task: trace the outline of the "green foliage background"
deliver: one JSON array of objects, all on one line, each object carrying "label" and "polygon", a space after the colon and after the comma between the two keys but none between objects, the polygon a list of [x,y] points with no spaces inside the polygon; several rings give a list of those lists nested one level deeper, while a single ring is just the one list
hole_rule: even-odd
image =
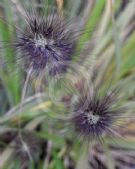
[{"label": "green foliage background", "polygon": [[[45,147],[47,151],[43,158],[38,157],[36,169],[42,169],[47,167],[49,169],[64,169],[69,168],[65,165],[64,160],[66,157],[70,158],[73,163],[73,168],[80,169],[86,169],[88,164],[87,160],[86,145],[82,145],[80,140],[75,138],[76,136],[65,124],[61,124],[54,120],[61,108],[65,114],[66,111],[61,104],[57,109],[52,103],[50,98],[45,96],[48,92],[48,87],[45,86],[43,91],[39,94],[35,93],[34,89],[35,79],[31,79],[28,86],[28,92],[23,104],[21,115],[19,113],[19,105],[21,98],[21,94],[24,83],[27,74],[19,68],[15,62],[15,58],[17,54],[12,46],[8,45],[16,36],[16,27],[11,25],[20,25],[24,26],[22,20],[22,16],[20,8],[26,6],[29,8],[32,4],[39,5],[39,2],[35,0],[28,1],[6,0],[0,0],[0,28],[0,168],[5,169],[18,169],[23,166],[21,160],[14,155],[16,150],[14,146],[15,137],[10,137],[11,133],[16,133],[18,130],[18,121],[21,121],[23,131],[29,132],[38,138],[46,141],[48,146]],[[76,59],[72,62],[81,61],[81,66],[76,68],[79,70],[84,66],[83,74],[90,74],[92,69],[96,72],[96,76],[93,81],[97,84],[103,83],[103,89],[114,75],[112,86],[118,86],[121,90],[122,100],[128,108],[127,113],[130,118],[122,125],[127,127],[126,128],[128,132],[124,132],[120,127],[119,133],[122,133],[122,138],[116,136],[113,140],[108,137],[105,138],[106,145],[102,147],[106,155],[105,166],[110,169],[114,169],[116,167],[115,158],[112,157],[110,146],[111,145],[118,147],[116,148],[123,147],[129,151],[135,149],[135,127],[134,123],[135,97],[135,30],[135,0],[111,0],[65,0],[61,10],[66,11],[71,18],[77,17],[80,21],[82,28],[87,31],[78,38],[77,50],[80,51],[79,58],[75,55]],[[41,3],[57,7],[57,3],[54,1],[45,0]],[[29,161],[27,165],[29,169],[35,168],[35,161],[33,162]],[[127,2],[124,8],[122,8],[123,1]],[[76,81],[82,77],[77,75],[75,79]],[[84,48],[87,52],[87,54],[83,53]],[[73,81],[73,77],[70,74],[70,77]],[[37,130],[38,126],[40,126],[40,130]],[[70,130],[67,135],[66,130]],[[41,145],[36,143],[39,148]],[[37,154],[34,151],[32,155]],[[47,159],[51,157],[51,161]],[[6,136],[9,139],[5,139]]]}]

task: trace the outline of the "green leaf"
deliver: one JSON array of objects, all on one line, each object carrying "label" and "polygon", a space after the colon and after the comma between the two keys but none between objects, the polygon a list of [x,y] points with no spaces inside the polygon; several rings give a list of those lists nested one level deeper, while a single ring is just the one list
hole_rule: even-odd
[{"label": "green leaf", "polygon": [[105,4],[105,0],[101,0],[103,1],[99,1],[96,3],[95,4],[91,14],[90,15],[86,24],[84,28],[84,30],[87,30],[85,31],[89,33],[85,33],[80,37],[78,46],[80,50],[80,48],[84,45],[83,44],[82,42],[86,42],[90,38],[92,33],[91,29],[93,29],[95,25],[100,18],[101,13]]}]

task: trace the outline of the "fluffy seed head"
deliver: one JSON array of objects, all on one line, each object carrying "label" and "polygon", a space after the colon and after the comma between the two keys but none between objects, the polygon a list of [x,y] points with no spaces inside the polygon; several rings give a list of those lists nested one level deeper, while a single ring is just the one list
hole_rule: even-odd
[{"label": "fluffy seed head", "polygon": [[72,122],[77,133],[83,136],[83,137],[87,137],[91,139],[95,138],[99,138],[105,133],[109,133],[113,134],[113,130],[112,127],[117,118],[120,113],[120,109],[113,108],[114,103],[116,100],[116,94],[113,90],[113,92],[108,93],[101,97],[100,98],[96,91],[94,94],[90,94],[90,96],[81,98],[75,107],[74,112],[72,119]]},{"label": "fluffy seed head", "polygon": [[33,67],[34,70],[40,70],[45,68],[48,63],[50,66],[50,72],[54,74],[61,71],[65,70],[65,62],[70,61],[72,56],[72,54],[75,48],[75,38],[76,32],[71,25],[71,23],[63,16],[62,16],[57,12],[53,10],[49,12],[47,16],[41,13],[36,11],[32,15],[31,13],[27,14],[26,23],[26,27],[22,34],[21,32],[16,45],[21,51],[23,55],[25,67]]}]

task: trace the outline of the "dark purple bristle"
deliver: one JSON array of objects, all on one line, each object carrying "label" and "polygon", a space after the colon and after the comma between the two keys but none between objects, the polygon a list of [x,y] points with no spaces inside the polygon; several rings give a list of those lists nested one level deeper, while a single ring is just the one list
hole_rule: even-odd
[{"label": "dark purple bristle", "polygon": [[53,11],[53,13],[49,13],[48,16],[43,16],[37,12],[35,16],[30,16],[32,15],[28,14],[27,23],[25,31],[21,34],[16,45],[21,51],[23,55],[24,59],[25,66],[28,67],[33,67],[33,69],[38,70],[44,69],[47,63],[51,64],[50,72],[54,74],[58,72],[62,72],[65,68],[65,63],[72,60],[72,53],[74,52],[75,46],[75,32],[65,18],[56,12]]},{"label": "dark purple bristle", "polygon": [[111,93],[99,98],[98,95],[96,98],[96,93],[88,98],[87,97],[81,98],[75,107],[74,113],[72,118],[72,122],[77,133],[83,136],[83,137],[96,138],[94,137],[98,138],[100,137],[105,133],[109,133],[113,134],[111,128],[114,122],[115,122],[116,116],[117,118],[120,112],[120,109],[112,109],[113,104],[116,99],[114,96],[114,94],[113,92]]}]

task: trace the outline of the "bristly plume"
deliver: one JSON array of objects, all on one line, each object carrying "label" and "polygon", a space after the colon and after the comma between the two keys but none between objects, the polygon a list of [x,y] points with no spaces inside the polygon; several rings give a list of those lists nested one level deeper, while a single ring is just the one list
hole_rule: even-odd
[{"label": "bristly plume", "polygon": [[38,71],[42,70],[48,66],[49,72],[54,75],[61,72],[65,71],[67,66],[67,62],[70,62],[72,58],[72,55],[75,49],[75,46],[77,34],[77,30],[73,28],[72,21],[69,21],[66,16],[62,15],[58,11],[53,9],[52,10],[48,10],[46,13],[40,10],[34,10],[34,12],[27,12],[26,23],[25,28],[23,32],[20,32],[20,34],[16,42],[16,48],[20,51],[21,51],[23,63],[25,68],[30,68],[31,66],[34,70]]},{"label": "bristly plume", "polygon": [[76,104],[74,108],[74,112],[72,118],[72,123],[74,126],[76,132],[84,138],[88,138],[88,140],[95,139],[99,139],[97,140],[102,141],[102,136],[108,134],[112,135],[116,134],[115,129],[114,131],[115,122],[120,119],[121,112],[123,111],[122,108],[116,106],[115,103],[118,103],[117,92],[117,90],[113,90],[109,92],[107,92],[102,96],[101,97],[97,91],[92,91],[89,95],[89,92],[79,99],[78,103]]}]

